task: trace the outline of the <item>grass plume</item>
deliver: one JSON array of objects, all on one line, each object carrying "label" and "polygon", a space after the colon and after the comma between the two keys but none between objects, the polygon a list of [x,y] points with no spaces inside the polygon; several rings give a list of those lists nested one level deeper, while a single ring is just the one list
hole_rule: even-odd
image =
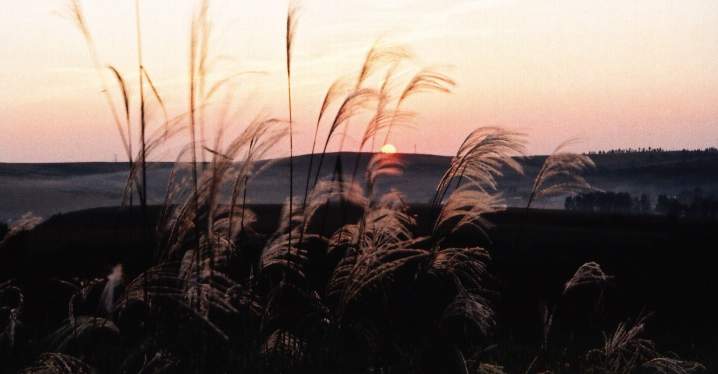
[{"label": "grass plume", "polygon": [[89,50],[91,59],[100,80],[103,95],[113,118],[114,123],[120,136],[121,142],[129,160],[132,154],[130,146],[131,139],[126,136],[120,118],[119,114],[109,90],[109,85],[103,71],[103,66],[100,60],[95,43],[85,18],[82,6],[79,0],[68,0],[68,16],[82,35]]},{"label": "grass plume", "polygon": [[[292,47],[296,33],[298,8],[290,1],[286,22],[286,30],[285,41],[287,84],[287,91],[289,122],[289,210],[289,216],[291,219],[293,213],[294,185],[294,160],[293,119],[292,96]],[[291,248],[292,244],[292,230],[288,230],[288,247]]]},{"label": "grass plume", "polygon": [[[450,93],[456,82],[433,67],[420,70],[402,86],[398,86],[401,66],[412,57],[407,48],[377,42],[368,52],[356,77],[336,80],[326,91],[317,118],[302,204],[294,195],[293,45],[296,37],[297,8],[291,3],[287,13],[285,38],[288,122],[260,114],[246,123],[239,120],[242,108],[235,109],[237,93],[231,82],[243,72],[211,80],[214,65],[209,0],[199,0],[193,13],[189,36],[186,112],[170,117],[164,101],[143,63],[139,0],[135,0],[140,100],[140,151],[132,149],[130,97],[127,83],[117,67],[110,67],[122,96],[124,111],[113,112],[132,166],[123,199],[129,200],[136,190],[144,206],[148,201],[146,163],[163,146],[183,136],[184,143],[171,170],[155,233],[152,263],[133,269],[125,263],[112,262],[113,270],[57,282],[63,289],[54,296],[61,301],[61,313],[46,339],[26,339],[24,325],[34,302],[15,281],[0,283],[0,356],[26,372],[383,372],[460,372],[503,373],[523,364],[522,355],[511,355],[507,370],[494,362],[505,341],[494,339],[496,333],[515,326],[502,326],[501,276],[507,269],[494,272],[492,256],[500,257],[502,248],[493,242],[487,215],[504,209],[505,203],[498,189],[502,174],[524,172],[516,157],[525,153],[525,138],[519,133],[497,127],[479,127],[465,138],[436,187],[428,218],[397,191],[381,192],[382,178],[401,176],[407,166],[401,155],[375,154],[369,160],[362,185],[351,180],[319,178],[328,146],[351,121],[367,118],[357,150],[361,151],[380,134],[389,135],[412,124],[415,114],[402,107],[409,98],[424,92]],[[575,293],[598,289],[602,295],[611,278],[597,262],[586,262],[563,284],[559,281],[549,297],[558,299],[545,319],[531,324],[539,336],[521,354],[537,355],[527,371],[626,373],[644,370],[686,374],[704,368],[699,364],[658,353],[656,344],[645,336],[645,319],[618,324],[599,347],[570,358],[572,366],[548,354],[548,336],[560,303]],[[250,210],[252,178],[273,164],[265,159],[289,137],[290,191],[272,231],[259,231],[263,212]],[[566,153],[569,142],[561,144],[543,165],[533,185],[529,205],[535,199],[590,186],[579,174],[594,164],[587,156]],[[101,66],[78,1],[70,1],[73,19],[87,41],[96,66]],[[331,121],[312,182],[320,124]],[[39,343],[29,360],[13,354],[18,346],[45,342],[47,354]],[[26,215],[11,228],[11,237],[40,221]],[[480,244],[454,239],[469,228],[484,236]],[[151,103],[162,111],[162,121],[151,127]],[[384,74],[377,87],[371,87],[373,75]],[[206,140],[211,118],[215,141]],[[112,109],[115,101],[105,92]]]},{"label": "grass plume", "polygon": [[595,167],[595,163],[586,155],[573,153],[565,151],[566,148],[576,143],[576,139],[569,139],[558,146],[546,159],[534,180],[528,200],[527,205],[528,209],[536,199],[544,197],[583,191],[592,189],[590,185],[580,174],[586,170]]}]

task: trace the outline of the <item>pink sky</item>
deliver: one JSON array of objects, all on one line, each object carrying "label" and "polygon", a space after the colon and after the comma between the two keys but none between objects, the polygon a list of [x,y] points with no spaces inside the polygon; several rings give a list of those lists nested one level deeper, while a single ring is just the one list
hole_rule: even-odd
[{"label": "pink sky", "polygon": [[[421,0],[343,1],[304,0],[295,47],[296,146],[300,154],[309,151],[314,121],[326,88],[340,75],[356,73],[368,48],[379,37],[411,47],[417,57],[406,67],[443,66],[458,83],[452,95],[429,94],[412,99],[406,107],[420,113],[415,126],[391,140],[401,152],[451,154],[471,128],[495,124],[527,133],[530,153],[545,153],[570,136],[585,139],[576,150],[634,147],[694,148],[718,145],[718,2],[711,0],[665,1],[656,0],[604,1]],[[0,19],[1,50],[0,88],[0,162],[81,161],[108,161],[124,153],[100,91],[100,84],[80,34],[69,21],[54,14],[65,9],[65,0],[32,0],[6,5]],[[244,80],[235,89],[242,111],[237,127],[260,112],[286,118],[283,36],[287,4],[281,1],[259,2],[215,0],[213,16],[216,33],[214,52],[227,57],[214,77],[246,70],[262,70],[264,74]],[[187,37],[193,0],[142,0],[145,64],[173,113],[180,114],[185,110]],[[115,65],[126,74],[135,101],[137,94],[134,35],[134,1],[96,0],[83,2],[88,22],[98,46],[102,62]],[[163,150],[158,157],[173,159],[172,147]],[[350,150],[358,133],[350,132]],[[287,154],[283,146],[274,155]]]}]

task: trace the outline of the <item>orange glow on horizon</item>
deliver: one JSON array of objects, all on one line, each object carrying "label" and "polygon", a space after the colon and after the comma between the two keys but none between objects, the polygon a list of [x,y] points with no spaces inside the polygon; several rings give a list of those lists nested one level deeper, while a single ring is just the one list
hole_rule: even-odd
[{"label": "orange glow on horizon", "polygon": [[[555,2],[524,2],[512,0],[386,0],[381,2],[302,0],[292,59],[292,87],[295,154],[311,153],[316,119],[327,89],[338,78],[358,75],[368,50],[380,37],[389,45],[406,45],[414,57],[399,67],[391,86],[395,100],[414,73],[424,67],[436,67],[457,83],[449,96],[429,91],[405,100],[400,110],[418,114],[406,127],[397,128],[391,139],[393,148],[405,151],[418,147],[422,153],[453,155],[465,136],[479,126],[499,126],[527,134],[529,154],[547,154],[566,138],[577,137],[587,140],[573,151],[636,147],[674,149],[708,147],[718,144],[718,4],[715,0],[659,1],[651,0],[619,1],[559,0]],[[125,152],[101,92],[102,86],[82,34],[66,16],[65,0],[9,1],[0,17],[0,34],[5,42],[1,57],[0,124],[4,136],[0,143],[0,162],[111,161]],[[225,97],[234,97],[227,136],[233,136],[259,115],[287,119],[285,44],[287,0],[272,2],[244,2],[215,0],[209,13],[215,31],[209,44],[212,65],[207,88],[226,77],[234,77],[207,107],[207,137],[211,144]],[[187,113],[188,32],[197,0],[162,0],[141,3],[143,64],[163,100],[170,118]],[[126,79],[133,130],[133,149],[139,149],[138,112],[139,85],[136,50],[134,1],[80,0],[101,64],[116,67]],[[328,151],[359,151],[363,125],[358,119],[346,131],[346,143],[330,141]],[[158,148],[151,156],[152,160],[174,161],[186,138],[185,131],[171,144]],[[147,87],[150,133],[159,127],[164,114]],[[324,142],[339,104],[329,107],[318,131]],[[116,105],[122,109],[122,97],[110,70],[103,70]],[[268,158],[288,155],[286,138],[267,153]],[[387,73],[380,68],[365,81],[376,86]]]}]

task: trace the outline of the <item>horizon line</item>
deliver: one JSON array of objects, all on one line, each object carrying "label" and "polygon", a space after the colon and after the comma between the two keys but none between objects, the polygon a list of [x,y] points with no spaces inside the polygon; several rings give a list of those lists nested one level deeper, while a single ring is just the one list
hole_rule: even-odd
[{"label": "horizon line", "polygon": [[[701,148],[685,148],[681,149],[675,148],[668,149],[664,148],[655,148],[651,147],[645,148],[629,148],[627,149],[619,148],[604,150],[603,149],[584,152],[574,152],[578,154],[591,155],[600,155],[622,153],[639,153],[662,152],[666,153],[675,152],[718,152],[717,146],[708,146]],[[104,160],[90,160],[86,161],[44,161],[22,162],[14,162],[0,161],[0,165],[17,164],[86,164],[128,164],[127,160],[108,161]],[[327,152],[325,156],[339,155],[351,155],[362,154],[360,155],[378,154],[382,152],[354,151],[338,151],[334,152]],[[407,156],[426,156],[451,158],[456,155],[421,153],[395,152],[396,155]],[[551,154],[529,154],[512,156],[512,158],[548,157]],[[258,159],[257,161],[279,161],[291,158],[285,155],[280,157]],[[147,163],[174,163],[179,162],[176,160],[148,160]],[[296,154],[292,158],[306,157],[313,155],[310,153]],[[200,164],[204,163],[207,164],[212,161],[198,162]],[[191,161],[180,161],[180,162],[191,163]],[[321,154],[315,153],[315,157]],[[237,160],[234,162],[240,162],[243,160]]]}]

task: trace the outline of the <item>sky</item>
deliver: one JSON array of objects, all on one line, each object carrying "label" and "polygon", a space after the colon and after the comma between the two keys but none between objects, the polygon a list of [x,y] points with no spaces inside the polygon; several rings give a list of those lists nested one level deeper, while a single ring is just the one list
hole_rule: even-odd
[{"label": "sky", "polygon": [[[293,59],[295,149],[299,154],[310,151],[315,120],[326,89],[337,77],[356,74],[367,51],[378,38],[387,44],[408,45],[415,57],[403,67],[406,76],[425,65],[441,69],[458,83],[450,95],[430,93],[409,99],[405,108],[418,113],[413,127],[403,129],[389,140],[401,152],[452,154],[470,130],[480,126],[501,126],[527,134],[529,153],[547,153],[567,138],[580,137],[576,151],[634,147],[699,148],[718,145],[718,1],[609,0],[597,1],[571,0],[380,0],[305,0],[301,3]],[[81,34],[67,17],[66,0],[32,0],[5,4],[0,22],[0,162],[110,161],[123,158],[122,146],[102,93],[101,83]],[[215,80],[243,71],[258,72],[236,79],[230,89],[238,119],[229,126],[236,131],[259,114],[287,118],[284,37],[287,7],[286,1],[257,1],[213,0],[211,14],[213,25],[211,52],[219,61],[210,78]],[[195,0],[140,0],[144,63],[172,115],[186,112],[188,35]],[[135,121],[138,86],[134,0],[83,0],[85,15],[102,63],[116,66],[127,79]],[[173,159],[178,146],[169,145],[156,153],[154,159]],[[361,126],[352,123],[346,147],[354,150]],[[157,105],[149,104],[151,123],[158,123]],[[286,147],[278,147],[274,155],[286,155]],[[328,123],[319,130],[323,140]]]}]

